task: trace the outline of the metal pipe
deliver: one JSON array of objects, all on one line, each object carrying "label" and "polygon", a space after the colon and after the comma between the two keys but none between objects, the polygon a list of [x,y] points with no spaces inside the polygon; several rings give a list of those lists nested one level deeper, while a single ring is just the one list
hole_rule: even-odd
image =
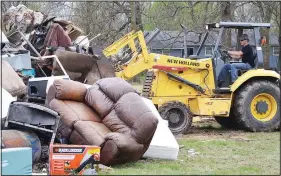
[{"label": "metal pipe", "polygon": [[[78,45],[84,40],[91,34],[91,32],[87,35],[79,42],[77,44]],[[77,39],[72,43],[76,44],[76,42]]]},{"label": "metal pipe", "polygon": [[172,73],[164,71],[165,70],[159,70],[167,74],[168,77],[175,79],[175,80],[180,82],[193,88],[198,91],[202,93],[206,92],[205,91],[201,86],[193,83],[189,81],[184,79],[184,78],[178,76]]},{"label": "metal pipe", "polygon": [[149,37],[149,32],[145,31],[144,31],[143,35],[144,33],[144,37],[145,39],[148,35]]},{"label": "metal pipe", "polygon": [[184,31],[184,58],[187,58],[187,46],[186,39],[187,41],[186,31]]},{"label": "metal pipe", "polygon": [[209,33],[209,29],[205,34],[205,35],[202,42],[201,43],[197,51],[196,55],[198,56],[200,53],[207,38]]},{"label": "metal pipe", "polygon": [[256,45],[256,48],[257,58],[256,58],[258,62],[258,64],[257,68],[264,68],[264,62],[263,60],[264,58],[261,45],[260,38],[261,40],[260,31],[260,27],[255,27],[254,29],[254,33]]},{"label": "metal pipe", "polygon": [[184,32],[184,58],[187,58],[187,53],[188,55],[187,50],[187,42],[186,44],[187,36],[187,28],[182,24],[180,24]]},{"label": "metal pipe", "polygon": [[94,39],[100,36],[101,34],[100,33],[94,37],[93,38],[89,40],[89,43]]},{"label": "metal pipe", "polygon": [[224,28],[223,26],[220,30],[219,35],[216,42],[215,46],[214,51],[217,51],[219,46],[219,44],[221,40],[224,30]]},{"label": "metal pipe", "polygon": [[148,37],[147,41],[146,42],[147,46],[160,32],[160,31],[157,27]]},{"label": "metal pipe", "polygon": [[41,58],[45,59],[50,58],[55,58],[57,62],[66,76],[68,76],[68,75],[61,63],[56,55],[52,55],[48,56],[44,56]]},{"label": "metal pipe", "polygon": [[33,46],[25,37],[20,31],[18,31],[19,33],[28,44],[31,48],[36,54],[40,59],[41,61],[42,57],[39,53]]},{"label": "metal pipe", "polygon": [[[69,76],[64,68],[56,55],[50,55],[48,56],[42,56],[41,59],[54,58],[55,58],[55,59],[59,65],[66,76]],[[38,58],[34,57],[32,57],[32,59],[39,60]]]}]

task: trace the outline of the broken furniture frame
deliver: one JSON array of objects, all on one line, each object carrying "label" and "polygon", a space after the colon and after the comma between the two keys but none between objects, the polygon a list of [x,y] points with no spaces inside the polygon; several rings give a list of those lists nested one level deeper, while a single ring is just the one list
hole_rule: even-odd
[{"label": "broken furniture frame", "polygon": [[28,38],[27,40],[23,33],[18,30],[16,30],[13,34],[17,32],[18,33],[20,34],[25,41],[36,54],[39,57],[35,57],[31,56],[31,59],[38,60],[40,60],[38,61],[50,58],[55,58],[56,61],[59,65],[66,76],[68,76],[68,75],[63,67],[61,63],[57,57],[56,55],[42,56],[40,54],[28,40]]},{"label": "broken furniture frame", "polygon": [[[36,130],[33,132],[39,131],[43,133],[49,133],[53,135],[51,135],[50,144],[53,144],[55,139],[60,119],[60,117],[58,113],[46,107],[39,105],[31,103],[23,102],[12,102],[10,105],[9,109],[5,123],[5,128],[16,126],[20,128],[32,130]],[[37,112],[38,112],[38,115],[32,113]],[[23,116],[22,112],[26,114]],[[14,110],[17,112],[12,112]],[[20,113],[21,109],[22,113]]]}]

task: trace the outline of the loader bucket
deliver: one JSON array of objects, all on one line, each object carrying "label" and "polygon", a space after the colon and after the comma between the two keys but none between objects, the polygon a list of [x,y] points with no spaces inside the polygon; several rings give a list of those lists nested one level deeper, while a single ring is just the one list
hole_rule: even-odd
[{"label": "loader bucket", "polygon": [[115,77],[115,72],[113,67],[110,62],[111,61],[105,58],[100,59],[102,60],[97,60],[95,65],[94,65],[92,69],[89,73],[86,79],[87,79],[87,84],[92,84],[98,80],[102,78],[113,77]]},{"label": "loader bucket", "polygon": [[91,49],[96,59],[95,62],[96,63],[88,74],[86,80],[87,78],[87,84],[92,84],[98,80],[102,78],[113,77],[115,77],[115,70],[110,60],[103,54],[102,49],[101,49],[97,46],[94,45]]}]

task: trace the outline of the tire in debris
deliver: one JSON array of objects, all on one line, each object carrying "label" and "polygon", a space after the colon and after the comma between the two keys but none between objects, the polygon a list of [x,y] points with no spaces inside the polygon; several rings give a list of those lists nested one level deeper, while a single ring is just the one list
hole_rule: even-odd
[{"label": "tire in debris", "polygon": [[230,117],[224,117],[214,116],[215,119],[217,123],[218,123],[223,127],[228,129],[232,129],[235,130],[239,129],[239,126],[235,120],[234,117],[233,113],[231,112],[229,116]]},{"label": "tire in debris", "polygon": [[188,107],[184,104],[180,102],[176,101],[171,101],[166,103],[165,103],[161,106],[160,106],[158,110],[160,114],[163,119],[168,121],[169,127],[172,133],[175,134],[185,133],[190,127],[192,123],[192,115]]},{"label": "tire in debris", "polygon": [[280,128],[280,90],[278,86],[274,83],[270,81],[262,80],[255,80],[248,83],[244,86],[238,91],[235,97],[233,108],[234,117],[235,121],[240,125],[238,126],[246,130],[254,132],[267,131],[273,131]]}]

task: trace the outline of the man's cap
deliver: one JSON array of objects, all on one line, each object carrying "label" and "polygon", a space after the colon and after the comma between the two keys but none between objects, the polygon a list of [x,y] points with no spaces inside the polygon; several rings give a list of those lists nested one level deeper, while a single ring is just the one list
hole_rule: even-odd
[{"label": "man's cap", "polygon": [[238,38],[241,40],[248,40],[249,41],[248,35],[247,34],[243,34]]}]

